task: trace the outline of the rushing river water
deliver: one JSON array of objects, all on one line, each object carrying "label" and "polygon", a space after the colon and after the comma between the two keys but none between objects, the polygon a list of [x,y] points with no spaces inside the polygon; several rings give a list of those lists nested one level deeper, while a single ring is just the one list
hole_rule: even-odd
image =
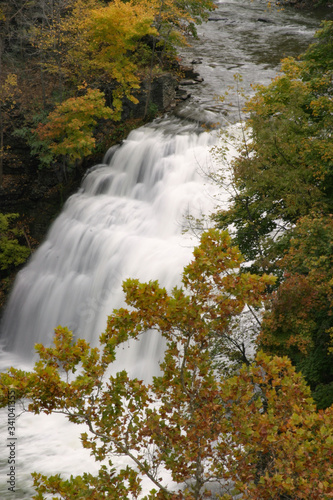
[{"label": "rushing river water", "polygon": [[[280,59],[285,56],[299,54],[309,45],[323,15],[286,10],[266,9],[265,2],[220,2],[208,22],[198,27],[199,40],[181,54],[189,62],[195,59],[204,82],[186,87],[193,97],[178,107],[175,113],[131,133],[121,147],[108,153],[103,164],[92,168],[83,181],[81,189],[68,200],[62,212],[51,228],[46,239],[29,263],[19,274],[2,323],[1,338],[6,347],[1,357],[1,369],[14,364],[23,368],[30,365],[35,342],[50,343],[54,326],[61,324],[68,327],[94,344],[105,327],[107,315],[122,303],[121,281],[130,276],[141,280],[158,279],[167,289],[179,283],[182,268],[189,260],[196,240],[194,235],[183,235],[187,213],[196,216],[211,212],[217,203],[227,202],[227,197],[204,175],[213,167],[210,150],[217,140],[216,132],[204,132],[202,126],[220,122],[224,126],[237,121],[239,110],[235,93],[228,103],[221,103],[215,96],[223,94],[234,81],[234,74],[239,73],[243,79],[242,87],[250,94],[252,83],[268,83],[277,72]],[[7,431],[7,410],[1,410],[0,498],[31,498],[30,472],[36,470],[46,474],[79,474],[86,470],[93,472],[98,468],[79,443],[77,426],[70,425],[58,416],[42,416],[22,415],[16,422],[17,445],[16,493],[9,492],[6,482],[8,451],[6,447]],[[127,347],[120,355],[119,366],[131,367],[138,376],[151,376],[162,353],[161,345],[146,338],[141,344]]]}]

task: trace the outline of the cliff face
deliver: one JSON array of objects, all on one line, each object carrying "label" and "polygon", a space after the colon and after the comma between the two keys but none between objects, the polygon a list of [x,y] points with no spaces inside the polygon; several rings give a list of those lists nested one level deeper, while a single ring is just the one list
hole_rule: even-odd
[{"label": "cliff face", "polygon": [[[170,73],[165,73],[154,78],[151,84],[147,80],[143,82],[140,90],[134,94],[139,102],[135,104],[127,99],[123,104],[122,120],[126,121],[132,118],[141,119],[146,115],[148,119],[153,118],[156,113],[162,113],[169,110],[175,104],[176,94],[176,89],[178,82],[176,76]],[[150,103],[147,108],[147,98],[149,98]]]}]

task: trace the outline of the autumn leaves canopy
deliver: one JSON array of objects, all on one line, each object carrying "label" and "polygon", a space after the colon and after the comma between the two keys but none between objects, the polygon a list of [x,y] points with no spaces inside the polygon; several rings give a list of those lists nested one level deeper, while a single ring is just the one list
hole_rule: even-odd
[{"label": "autumn leaves canopy", "polygon": [[[187,37],[196,35],[195,25],[207,17],[207,12],[215,7],[211,0],[190,0],[186,2],[169,0],[116,0],[109,2],[102,0],[35,0],[18,5],[14,2],[0,6],[0,121],[0,162],[6,157],[6,149],[3,142],[3,131],[13,132],[8,110],[15,105],[15,95],[20,94],[18,126],[13,133],[26,141],[33,156],[38,158],[40,168],[58,168],[64,175],[96,150],[97,123],[103,123],[105,131],[99,136],[107,136],[107,130],[120,120],[124,101],[138,102],[134,92],[139,89],[143,81],[148,81],[148,88],[155,75],[169,70],[176,58],[176,47],[187,42]],[[147,89],[146,116],[149,110],[150,93]],[[72,111],[74,107],[77,115],[74,119]]]}]

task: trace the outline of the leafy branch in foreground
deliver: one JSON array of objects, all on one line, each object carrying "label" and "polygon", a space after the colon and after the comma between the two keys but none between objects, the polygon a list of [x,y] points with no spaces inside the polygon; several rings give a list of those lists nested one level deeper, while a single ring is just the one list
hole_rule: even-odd
[{"label": "leafy branch in foreground", "polygon": [[[87,432],[82,434],[82,445],[90,450],[96,461],[109,460],[109,466],[102,465],[97,476],[89,474],[63,479],[58,475],[49,477],[34,473],[34,483],[37,493],[34,498],[40,500],[47,494],[55,494],[64,499],[86,498],[93,499],[111,498],[136,499],[200,500],[211,496],[226,500],[236,493],[243,493],[243,498],[267,500],[272,498],[331,499],[332,449],[333,440],[332,409],[317,413],[308,388],[286,358],[272,358],[260,353],[241,367],[242,356],[233,356],[238,347],[230,346],[232,318],[241,313],[246,304],[258,307],[264,298],[266,285],[272,282],[272,277],[238,273],[241,258],[238,249],[230,245],[230,238],[226,233],[212,230],[202,235],[200,246],[194,250],[194,260],[185,268],[182,281],[184,288],[175,288],[170,295],[155,282],[143,284],[130,279],[123,285],[129,309],[116,310],[109,318],[107,328],[100,338],[100,348],[91,348],[85,340],[74,340],[67,328],[56,328],[53,347],[36,346],[39,358],[32,373],[13,368],[0,376],[1,404],[6,405],[8,388],[14,389],[28,411],[35,413],[64,413],[72,423],[86,424]],[[117,348],[131,338],[138,339],[142,334],[161,335],[166,339],[165,356],[160,366],[162,374],[154,378],[150,385],[130,376],[124,371],[110,375]],[[218,336],[223,338],[231,357],[230,362],[236,369],[233,376],[216,371],[210,348]],[[116,467],[109,458],[126,455],[131,463],[124,468]],[[152,489],[144,496],[141,483],[143,475],[152,481]],[[165,471],[173,481],[169,485],[165,478]]]}]

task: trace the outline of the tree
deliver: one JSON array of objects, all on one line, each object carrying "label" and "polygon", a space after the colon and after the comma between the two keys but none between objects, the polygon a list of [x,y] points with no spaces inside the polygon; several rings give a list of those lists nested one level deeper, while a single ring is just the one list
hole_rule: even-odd
[{"label": "tree", "polygon": [[308,499],[327,500],[332,497],[332,429],[333,407],[325,411],[317,412],[310,396],[310,390],[305,384],[303,377],[295,372],[287,358],[271,358],[259,353],[254,364],[248,369],[243,368],[239,374],[226,382],[227,388],[224,397],[229,398],[227,406],[233,445],[231,453],[223,465],[229,470],[244,498],[254,500],[291,499]]},{"label": "tree", "polygon": [[10,270],[17,266],[24,264],[32,251],[24,244],[22,244],[22,240],[24,241],[25,236],[23,230],[17,226],[13,225],[13,221],[19,217],[19,214],[0,214],[0,271]]},{"label": "tree", "polygon": [[[33,157],[37,155],[41,161],[39,167],[49,166],[54,158],[49,146],[55,147],[55,141],[40,138],[49,126],[43,118],[53,110],[56,115],[60,105],[69,98],[78,97],[77,88],[87,84],[90,88],[104,92],[107,105],[113,110],[112,121],[118,121],[121,117],[123,100],[129,100],[137,104],[135,93],[144,79],[152,80],[156,71],[161,71],[166,48],[175,56],[174,44],[192,31],[194,24],[206,17],[207,9],[213,8],[212,0],[191,0],[185,3],[168,0],[132,0],[128,1],[82,0],[13,0],[9,3],[0,1],[0,72],[3,86],[7,75],[17,74],[21,95],[15,110],[16,115],[11,124],[15,127],[14,136],[25,140]],[[0,140],[6,126],[5,113],[10,101],[5,98],[6,102],[0,102]],[[34,134],[36,122],[42,115],[38,135]],[[161,43],[159,50],[160,58],[154,57],[157,42]],[[91,136],[86,141],[87,150],[91,151],[92,146]],[[148,89],[147,103],[146,116],[148,110],[150,94]],[[1,163],[5,146],[1,145]],[[72,164],[76,159],[70,155]],[[83,148],[78,155],[85,154]],[[79,141],[84,142],[83,136]]]},{"label": "tree", "polygon": [[[232,163],[231,185],[234,190],[230,208],[215,215],[218,225],[223,228],[234,224],[234,240],[248,260],[252,261],[250,269],[262,272],[271,270],[279,278],[277,290],[272,294],[265,314],[259,339],[259,345],[272,355],[288,355],[297,369],[301,371],[311,388],[313,396],[319,408],[326,408],[333,403],[333,388],[331,321],[332,308],[331,303],[331,244],[332,232],[331,216],[333,199],[332,168],[333,153],[331,136],[333,128],[332,113],[332,44],[333,22],[326,22],[316,36],[318,41],[309,47],[299,62],[290,57],[282,62],[282,73],[267,86],[259,86],[255,96],[248,101],[246,109],[251,114],[246,125],[249,139],[245,135],[238,156]],[[222,157],[223,147],[218,153]]]},{"label": "tree", "polygon": [[[241,259],[238,249],[230,245],[230,239],[226,233],[211,230],[203,235],[199,247],[194,250],[194,259],[183,271],[183,288],[176,288],[169,294],[155,282],[143,284],[131,279],[124,283],[126,301],[130,308],[117,310],[109,318],[106,330],[100,337],[101,350],[90,347],[83,339],[74,341],[69,330],[60,327],[56,329],[53,347],[36,346],[39,358],[32,373],[12,368],[0,378],[2,404],[6,404],[7,389],[15,390],[17,398],[29,398],[28,410],[35,413],[63,412],[73,423],[86,423],[89,432],[82,435],[83,446],[89,448],[97,461],[120,454],[129,457],[133,465],[118,471],[110,460],[109,466],[102,466],[96,477],[88,474],[64,480],[58,475],[47,478],[35,472],[34,482],[39,500],[46,494],[56,494],[65,499],[83,498],[138,498],[141,492],[141,476],[145,474],[152,482],[152,488],[145,499],[198,500],[212,496],[212,487],[216,487],[221,499],[232,499],[231,492],[242,492],[245,498],[270,499],[295,494],[295,498],[330,498],[331,490],[330,482],[332,459],[332,409],[317,414],[302,376],[296,373],[287,359],[273,358],[260,354],[252,363],[248,362],[239,369],[244,353],[233,343],[232,320],[241,313],[247,303],[256,308],[262,302],[266,286],[273,279],[237,272]],[[117,347],[131,338],[136,339],[149,330],[149,335],[162,334],[167,343],[160,374],[148,385],[137,379],[131,379],[125,371],[110,375],[110,366],[115,359]],[[230,363],[238,367],[231,377],[216,371],[210,348],[217,336],[224,338],[228,351],[237,353],[238,362],[232,357]],[[166,469],[177,486],[170,490],[162,479]]]},{"label": "tree", "polygon": [[113,93],[113,105],[116,111],[121,112],[121,98],[126,97],[133,102],[139,102],[132,94],[133,89],[139,88],[138,64],[134,57],[145,36],[158,34],[152,25],[154,17],[154,4],[135,2],[126,2],[116,1],[102,9],[93,11],[88,23],[87,41],[88,45],[88,51],[93,54],[90,71],[101,73],[107,78],[111,78],[117,82],[118,86]]},{"label": "tree", "polygon": [[154,16],[153,3],[144,4],[130,1],[125,3],[117,0],[106,5],[96,0],[72,0],[66,7],[48,26],[38,25],[34,28],[33,34],[36,46],[45,54],[43,66],[51,73],[58,74],[60,79],[74,86],[81,85],[85,81],[100,87],[113,81],[115,85],[113,105],[116,111],[120,110],[119,100],[124,96],[134,101],[131,90],[139,87],[138,68],[134,55],[144,37],[151,34],[156,34],[156,30],[152,26]]},{"label": "tree", "polygon": [[[97,119],[104,119],[111,118],[113,114],[112,110],[105,105],[104,94],[98,90],[88,89],[83,88],[84,94],[74,98],[70,98],[58,105],[55,110],[48,115],[48,119],[46,124],[39,124],[35,132],[38,137],[42,141],[41,158],[49,163],[52,158],[49,154],[49,150],[56,157],[61,157],[68,158],[70,165],[92,153],[95,147],[95,139],[93,136],[94,129],[97,124]],[[47,148],[45,153],[45,144]]]},{"label": "tree", "polygon": [[333,225],[332,216],[325,217],[318,215],[301,219],[292,234],[289,250],[279,264],[280,268],[284,271],[284,280],[270,299],[269,309],[265,314],[259,339],[260,346],[271,354],[288,355],[297,369],[301,371],[310,386],[314,398],[319,408],[325,408],[333,404],[333,330],[332,315],[333,311],[332,274],[333,263],[332,258]]},{"label": "tree", "polygon": [[247,102],[246,109],[250,114],[246,125],[249,138],[243,142],[238,155],[232,165],[232,179],[235,190],[230,209],[219,212],[216,216],[219,227],[225,228],[234,223],[235,231],[235,240],[245,257],[255,261],[253,269],[268,271],[281,253],[279,236],[293,226],[299,218],[308,214],[316,208],[326,213],[332,211],[333,189],[332,167],[333,153],[331,137],[333,127],[331,89],[331,79],[332,53],[329,49],[333,28],[333,22],[327,22],[317,35],[318,40],[302,57],[302,61],[295,61],[292,57],[282,61],[282,72],[267,86],[257,86],[255,96]]},{"label": "tree", "polygon": [[200,1],[194,0],[184,3],[171,0],[152,0],[148,2],[140,0],[123,1],[119,0],[106,4],[97,0],[73,0],[64,4],[62,0],[58,0],[59,6],[56,18],[53,14],[47,23],[38,23],[31,32],[36,46],[43,55],[43,67],[52,73],[59,75],[60,79],[76,86],[85,81],[103,88],[113,86],[113,105],[116,111],[121,111],[121,100],[125,97],[132,101],[137,102],[132,90],[138,88],[149,64],[156,61],[154,57],[156,44],[160,46],[159,53],[169,50],[174,54],[177,43],[184,43],[186,34],[194,31],[194,24],[202,21],[213,7],[211,0]]}]

